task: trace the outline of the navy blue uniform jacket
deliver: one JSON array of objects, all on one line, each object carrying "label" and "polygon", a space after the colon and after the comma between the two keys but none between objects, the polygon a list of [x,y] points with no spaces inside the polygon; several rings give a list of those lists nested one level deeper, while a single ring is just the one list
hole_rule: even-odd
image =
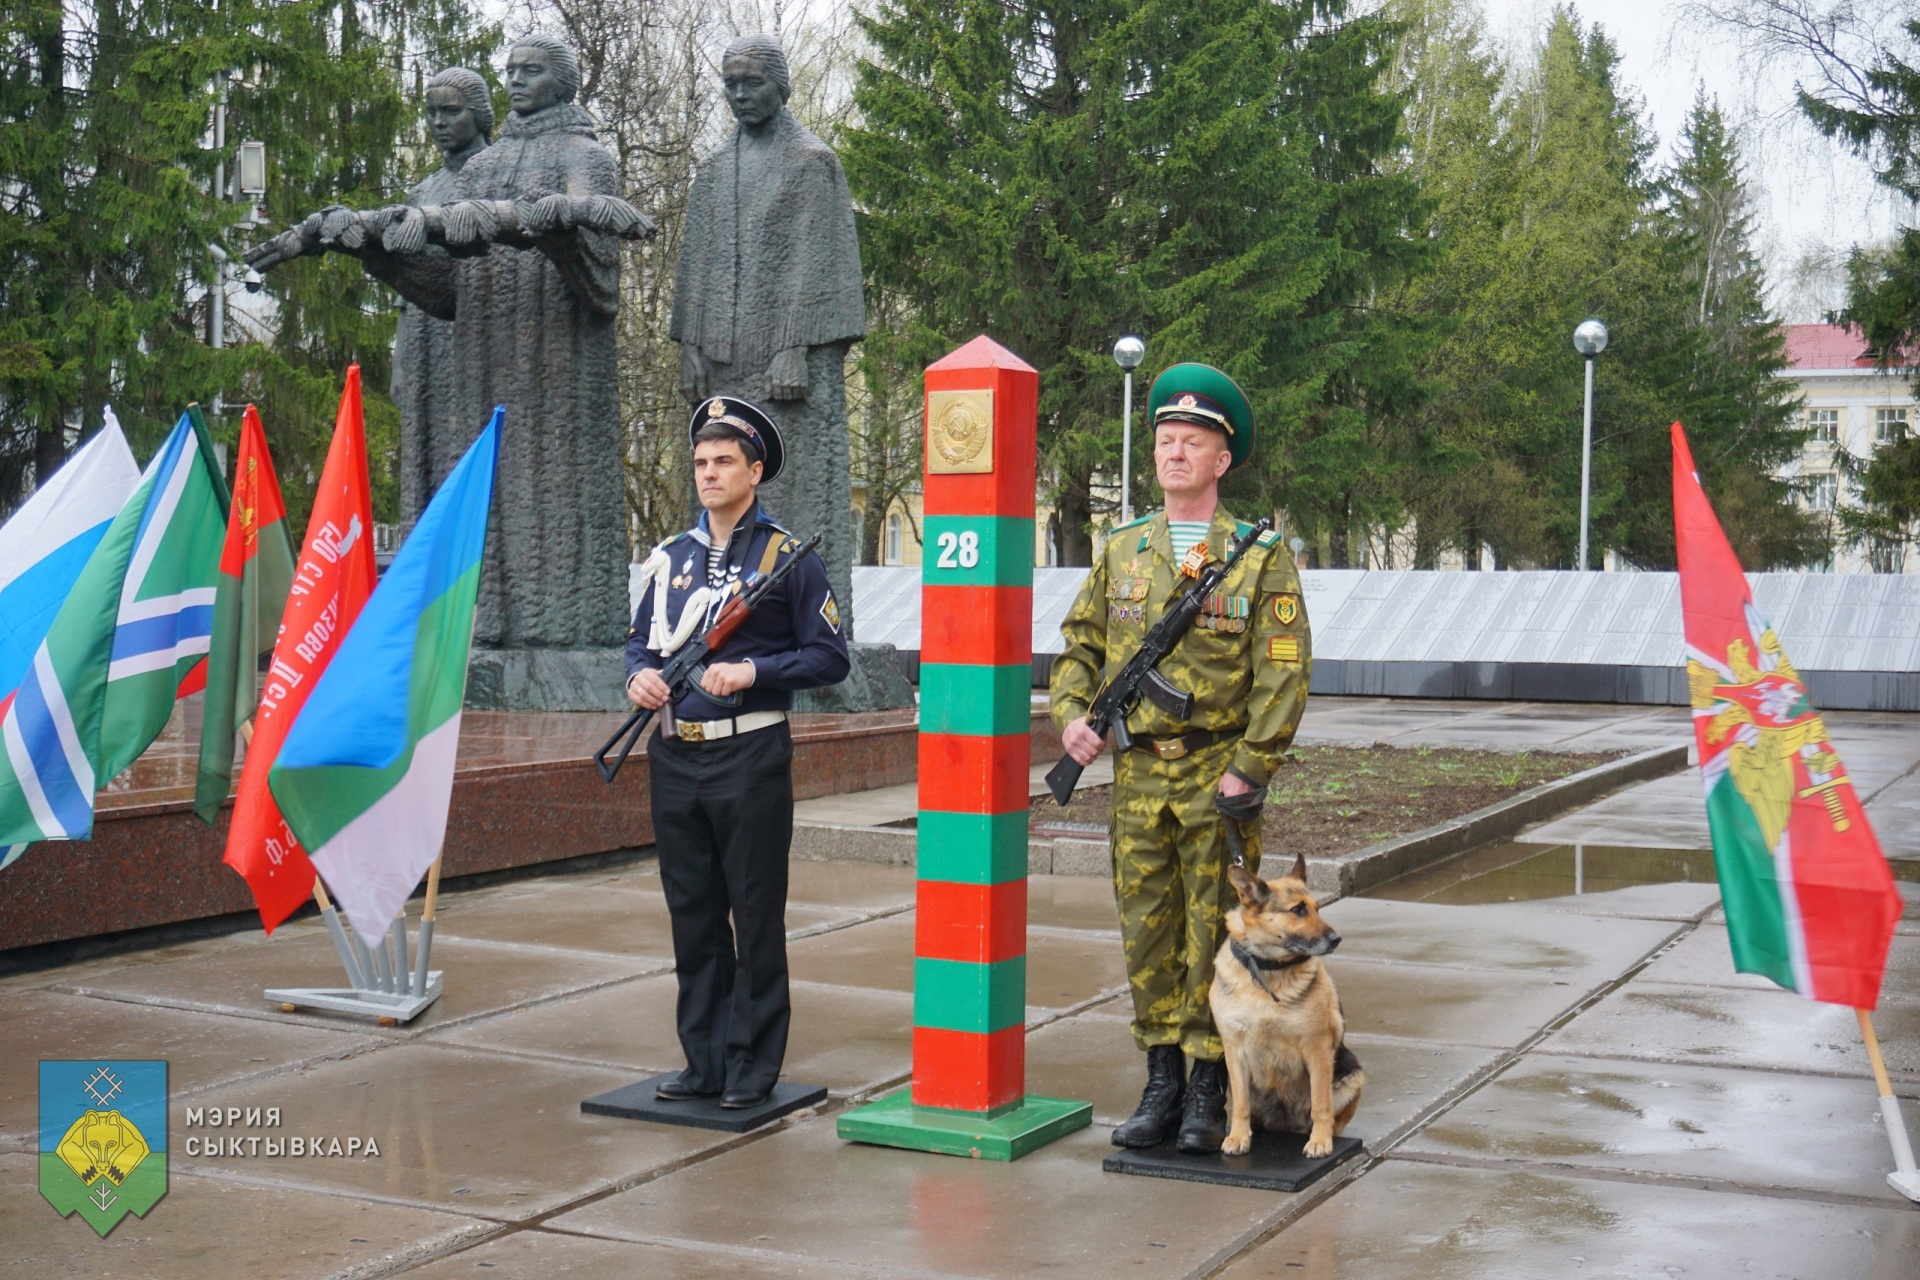
[{"label": "navy blue uniform jacket", "polygon": [[[756,673],[754,684],[739,693],[739,706],[727,707],[696,690],[674,703],[675,717],[692,720],[722,719],[757,711],[790,709],[793,691],[837,684],[847,676],[850,664],[840,613],[820,558],[811,551],[708,662],[752,660]],[[688,644],[714,622],[725,602],[741,591],[745,580],[760,568],[768,542],[776,538],[789,545],[775,560],[775,567],[787,560],[797,540],[765,514],[756,502],[732,532],[728,549],[728,586],[723,599],[714,602]],[[706,583],[710,541],[705,511],[694,528],[662,544],[671,559],[667,616],[670,625],[680,619],[687,598]],[[664,667],[666,657],[646,647],[658,581],[651,582],[639,601],[626,649],[628,674]]]}]

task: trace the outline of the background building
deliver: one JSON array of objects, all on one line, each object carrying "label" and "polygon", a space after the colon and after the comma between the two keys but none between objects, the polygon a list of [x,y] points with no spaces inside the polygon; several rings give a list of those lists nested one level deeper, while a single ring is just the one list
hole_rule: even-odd
[{"label": "background building", "polygon": [[[1812,434],[1790,475],[1807,482],[1802,501],[1815,511],[1832,513],[1838,505],[1857,500],[1857,484],[1848,476],[1843,452],[1864,464],[1878,447],[1902,438],[1915,427],[1917,413],[1910,368],[1877,369],[1858,328],[1830,324],[1786,325],[1787,366],[1778,376],[1794,380],[1803,395],[1805,422]],[[1838,536],[1830,570],[1842,573],[1920,571],[1920,556],[1910,547],[1881,548],[1843,544]]]}]

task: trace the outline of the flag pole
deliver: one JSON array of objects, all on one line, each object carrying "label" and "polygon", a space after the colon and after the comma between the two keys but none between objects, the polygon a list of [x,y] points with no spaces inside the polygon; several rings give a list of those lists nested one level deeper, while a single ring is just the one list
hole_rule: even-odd
[{"label": "flag pole", "polygon": [[1916,1169],[1915,1159],[1884,1062],[1869,1011],[1858,1007],[1856,1013],[1879,1094],[1879,1104],[1895,1159],[1896,1171],[1888,1175],[1888,1183],[1910,1200],[1920,1201],[1920,1169]]},{"label": "flag pole", "polygon": [[416,992],[425,992],[433,931],[437,897],[444,853],[443,848],[429,868],[422,915],[418,930],[413,987]]}]

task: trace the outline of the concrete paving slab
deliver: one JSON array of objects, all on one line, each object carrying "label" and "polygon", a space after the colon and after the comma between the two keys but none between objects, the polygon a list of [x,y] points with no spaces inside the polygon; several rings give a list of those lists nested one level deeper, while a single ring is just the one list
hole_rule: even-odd
[{"label": "concrete paving slab", "polygon": [[[1728,929],[1721,923],[1702,925],[1645,969],[1640,976],[1648,981],[1701,986],[1738,988],[1773,993],[1780,990],[1771,980],[1755,975],[1734,972]],[[1911,999],[1920,992],[1920,937],[1896,935],[1890,948],[1883,987],[1891,1000]]]},{"label": "concrete paving slab", "polygon": [[1095,931],[1117,935],[1119,928],[1118,908],[1110,878],[1072,875],[1044,875],[1028,877],[1028,921],[1030,926],[1065,928]]},{"label": "concrete paving slab", "polygon": [[1702,849],[1712,847],[1696,770],[1690,770],[1631,787],[1577,811],[1524,832],[1515,839],[1531,843],[1679,849]]},{"label": "concrete paving slab", "polygon": [[1406,1039],[1494,1047],[1514,1047],[1580,999],[1593,985],[1585,980],[1532,973],[1466,969],[1337,958],[1328,965],[1341,999],[1348,1032],[1357,1035],[1385,1035]]},{"label": "concrete paving slab", "polygon": [[795,802],[794,817],[796,823],[823,823],[863,826],[888,824],[915,817],[918,810],[918,784],[914,782],[885,787],[818,797]]},{"label": "concrete paving slab", "polygon": [[[1123,1009],[1120,1018],[1104,1012],[1075,1015],[1028,1033],[1026,1084],[1029,1092],[1090,1102],[1094,1109],[1094,1130],[1103,1136],[1133,1112],[1145,1082],[1145,1056],[1134,1046]],[[1494,1050],[1351,1035],[1347,1042],[1364,1067],[1367,1079],[1360,1107],[1347,1133],[1373,1143],[1398,1132],[1424,1110],[1501,1056]]]},{"label": "concrete paving slab", "polygon": [[1920,859],[1920,775],[1909,775],[1890,784],[1868,803],[1867,811],[1883,851],[1888,857],[1912,860]]},{"label": "concrete paving slab", "polygon": [[606,1237],[676,1244],[737,1244],[845,1266],[866,1265],[890,1274],[1092,1277],[1185,1275],[1233,1237],[1254,1227],[1278,1207],[1275,1194],[1103,1174],[1099,1162],[1111,1149],[1104,1132],[1082,1130],[1008,1165],[840,1142],[829,1119],[807,1122],[551,1220],[552,1228]]},{"label": "concrete paving slab", "polygon": [[868,911],[911,907],[915,899],[915,874],[913,868],[854,862],[817,862],[797,860],[789,864],[789,905],[861,908]]},{"label": "concrete paving slab", "polygon": [[1592,917],[1541,910],[1535,904],[1452,906],[1349,897],[1325,909],[1325,917],[1342,935],[1339,959],[1391,960],[1461,968],[1517,970],[1590,979],[1616,975],[1674,934],[1679,926],[1666,922]]},{"label": "concrete paving slab", "polygon": [[[436,943],[451,938],[594,951],[640,959],[650,968],[672,962],[670,918],[657,878],[651,878],[645,891],[633,886],[620,892],[548,879],[475,900],[449,903],[436,914]],[[786,922],[789,932],[857,918],[856,908],[789,905]]]},{"label": "concrete paving slab", "polygon": [[[1762,1069],[1836,1074],[1866,1078],[1871,1074],[1855,1016],[1850,1008],[1806,1000],[1783,990],[1748,990],[1668,984],[1636,979],[1585,1011],[1542,1044],[1539,1050],[1647,1060],[1724,1064]],[[1913,993],[1887,991],[1874,1020],[1889,1071],[1909,1086],[1920,1082],[1920,999]]]},{"label": "concrete paving slab", "polygon": [[362,1274],[443,1250],[493,1228],[491,1224],[448,1213],[264,1187],[242,1185],[182,1174],[178,1162],[170,1166],[168,1192],[144,1218],[128,1215],[103,1239],[77,1217],[63,1219],[37,1192],[37,1157],[5,1154],[0,1157],[0,1238],[6,1246],[0,1261],[0,1277],[41,1280],[57,1277],[137,1277],[141,1280],[192,1280],[265,1275],[292,1280]]},{"label": "concrete paving slab", "polygon": [[[789,946],[790,971],[794,980],[850,987],[911,992],[913,984],[914,920],[910,912],[797,941]],[[1110,939],[1095,934],[1029,933],[1027,945],[1027,1004],[1045,1010],[1070,1007],[1126,985],[1123,953]]]},{"label": "concrete paving slab", "polygon": [[[311,933],[297,938],[182,960],[162,959],[121,968],[74,986],[75,992],[194,1009],[291,1018],[310,1026],[373,1027],[361,1020],[314,1013],[283,1015],[262,997],[263,988],[339,986],[346,982],[337,957],[324,933]],[[444,996],[406,1027],[416,1031],[569,991],[585,989],[661,967],[658,960],[500,945],[448,937],[435,939],[432,964],[446,974]]]},{"label": "concrete paving slab", "polygon": [[136,1005],[47,991],[31,991],[0,998],[0,1022],[8,1031],[0,1040],[0,1142],[19,1150],[37,1150],[39,1059],[163,1059],[169,1061],[168,1091],[176,1100],[212,1085],[279,1069],[293,1063],[363,1051],[382,1043],[378,1038],[352,1032]]},{"label": "concrete paving slab", "polygon": [[[607,1066],[631,1074],[675,1070],[686,1064],[673,1028],[677,981],[669,974],[466,1024],[435,1037],[434,1041]],[[793,1018],[783,1078],[825,1085],[840,1095],[871,1089],[909,1073],[911,1057],[912,997],[908,993],[835,987],[796,982],[791,985]]]},{"label": "concrete paving slab", "polygon": [[[1402,1146],[1403,1152],[1536,1162],[1730,1182],[1752,1187],[1853,1195],[1905,1206],[1908,1202],[1884,1180],[1892,1161],[1874,1089],[1862,1081],[1780,1073],[1642,1063],[1607,1063],[1532,1053],[1479,1089]],[[1903,1103],[1910,1132],[1920,1118],[1920,1101]]]},{"label": "concrete paving slab", "polygon": [[208,1104],[281,1107],[285,1134],[373,1138],[381,1149],[378,1158],[220,1158],[197,1167],[193,1157],[179,1157],[188,1171],[388,1200],[506,1220],[523,1219],[682,1160],[730,1138],[715,1132],[612,1121],[581,1114],[580,1100],[630,1081],[626,1073],[595,1067],[553,1063],[415,1042],[209,1094]]},{"label": "concrete paving slab", "polygon": [[1642,885],[1591,894],[1534,900],[1532,906],[1557,913],[1684,922],[1697,921],[1719,904],[1720,894],[1718,884],[1677,883]]},{"label": "concrete paving slab", "polygon": [[1580,1278],[1744,1277],[1753,1280],[1806,1280],[1831,1277],[1890,1280],[1911,1276],[1920,1251],[1920,1214],[1909,1209],[1847,1206],[1685,1188],[1459,1168],[1438,1168],[1389,1159],[1219,1274],[1226,1280],[1260,1280],[1296,1276],[1320,1280],[1576,1280]]},{"label": "concrete paving slab", "polygon": [[724,1276],[747,1280],[828,1280],[848,1274],[847,1265],[812,1265],[791,1257],[764,1258],[741,1246],[699,1249],[598,1239],[531,1229],[517,1232],[404,1271],[407,1280],[479,1280],[484,1277],[538,1277],[542,1280],[709,1280]]}]

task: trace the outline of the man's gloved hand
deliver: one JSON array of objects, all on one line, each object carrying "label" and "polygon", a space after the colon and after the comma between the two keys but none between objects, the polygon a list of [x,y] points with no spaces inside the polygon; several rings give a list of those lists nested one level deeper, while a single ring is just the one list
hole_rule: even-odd
[{"label": "man's gloved hand", "polygon": [[1255,788],[1232,796],[1216,791],[1213,802],[1217,811],[1228,819],[1244,823],[1254,823],[1259,821],[1264,807],[1265,788]]}]

